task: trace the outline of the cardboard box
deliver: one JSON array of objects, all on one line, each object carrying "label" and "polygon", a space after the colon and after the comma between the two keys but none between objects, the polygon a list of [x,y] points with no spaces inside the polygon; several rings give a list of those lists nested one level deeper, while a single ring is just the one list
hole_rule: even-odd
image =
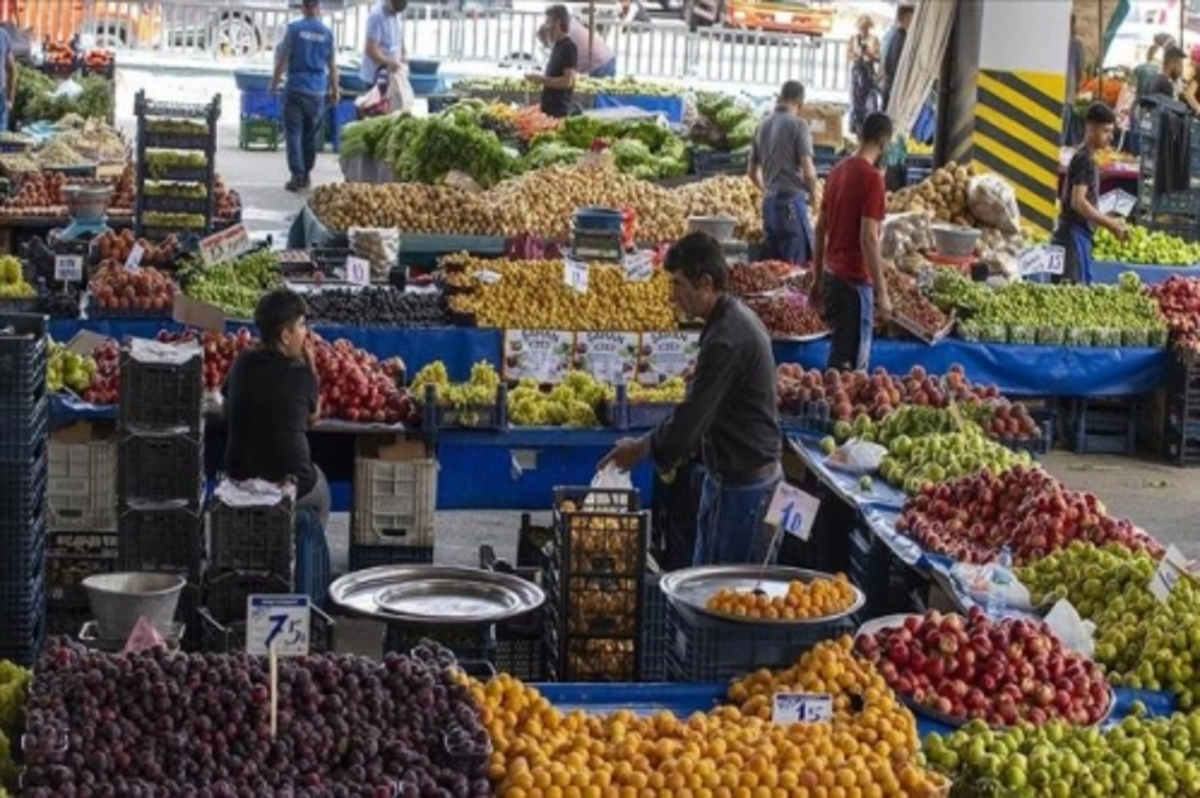
[{"label": "cardboard box", "polygon": [[825,103],[805,104],[801,111],[801,117],[808,121],[813,140],[814,146],[823,147],[830,147],[840,150],[843,146],[846,134],[845,124],[847,110],[845,106]]}]

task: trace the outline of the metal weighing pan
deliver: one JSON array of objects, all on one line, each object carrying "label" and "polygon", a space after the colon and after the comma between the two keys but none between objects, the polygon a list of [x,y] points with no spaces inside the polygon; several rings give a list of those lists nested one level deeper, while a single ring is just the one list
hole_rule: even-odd
[{"label": "metal weighing pan", "polygon": [[513,575],[470,568],[427,565],[399,565],[377,567],[350,573],[331,584],[329,595],[334,604],[346,611],[384,621],[413,626],[479,625],[501,622],[537,609],[545,601],[545,595],[537,585]]},{"label": "metal weighing pan", "polygon": [[858,611],[865,604],[865,595],[854,585],[855,599],[848,608],[832,615],[803,619],[765,619],[734,616],[710,611],[706,606],[709,599],[721,589],[749,591],[757,587],[772,598],[787,595],[788,586],[792,581],[809,582],[819,578],[834,579],[831,575],[811,570],[769,565],[765,570],[760,565],[719,565],[695,567],[672,572],[662,577],[660,586],[667,598],[677,610],[707,621],[718,621],[741,625],[759,625],[783,627],[825,624],[843,619]]}]

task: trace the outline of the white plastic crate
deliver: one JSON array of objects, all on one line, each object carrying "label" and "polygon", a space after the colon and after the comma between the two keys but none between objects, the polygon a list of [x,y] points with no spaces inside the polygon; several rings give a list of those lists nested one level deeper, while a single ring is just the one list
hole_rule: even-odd
[{"label": "white plastic crate", "polygon": [[396,462],[361,458],[356,460],[352,541],[358,545],[425,547],[434,545],[434,518],[436,505],[437,461],[430,459]]},{"label": "white plastic crate", "polygon": [[102,532],[116,529],[116,441],[105,440],[79,444],[68,444],[51,441],[49,445],[49,475],[47,493],[49,531],[84,530]]}]

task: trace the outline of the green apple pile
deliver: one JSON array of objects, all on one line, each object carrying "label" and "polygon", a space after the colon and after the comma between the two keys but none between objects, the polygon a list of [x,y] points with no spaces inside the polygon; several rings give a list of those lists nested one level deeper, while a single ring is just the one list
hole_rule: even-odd
[{"label": "green apple pile", "polygon": [[1137,689],[1172,690],[1181,709],[1191,710],[1200,699],[1200,591],[1189,579],[1180,579],[1164,604],[1148,590],[1158,564],[1151,556],[1118,546],[1096,547],[1090,544],[1076,543],[1018,571],[1018,578],[1029,590],[1036,606],[1062,598],[1069,599],[1083,617],[1097,624],[1094,659],[1108,670],[1110,681]]},{"label": "green apple pile", "polygon": [[992,301],[994,291],[985,284],[972,280],[958,269],[948,268],[939,268],[934,271],[934,276],[926,292],[934,303],[944,312],[956,311],[962,319],[975,314]]},{"label": "green apple pile", "polygon": [[1134,264],[1189,266],[1200,264],[1200,243],[1191,243],[1181,238],[1159,231],[1153,231],[1137,225],[1129,225],[1129,238],[1124,242],[1119,241],[1108,230],[1101,228],[1096,231],[1094,242],[1093,259],[1100,261]]},{"label": "green apple pile", "polygon": [[15,299],[33,297],[36,293],[34,288],[24,280],[21,262],[13,256],[2,256],[0,260],[0,299]]},{"label": "green apple pile", "polygon": [[508,394],[509,403],[508,418],[514,426],[547,426],[592,427],[599,425],[598,409],[605,402],[612,402],[615,398],[615,391],[611,386],[598,382],[589,373],[571,370],[562,381],[549,390],[543,390],[536,381],[529,377],[524,378]]},{"label": "green apple pile", "polygon": [[[671,85],[640,80],[631,77],[613,78],[602,78],[578,77],[573,88],[577,95],[614,95],[670,97],[680,96],[683,90]],[[480,77],[461,80],[455,83],[455,92],[461,95],[500,93],[531,93],[535,95],[540,93],[540,87],[520,77]]]},{"label": "green apple pile", "polygon": [[198,257],[191,258],[180,269],[180,277],[185,287],[185,294],[192,298],[215,305],[231,318],[252,319],[259,299],[263,293],[283,285],[274,253],[264,250],[244,256],[239,259],[209,266],[202,263]]},{"label": "green apple pile", "polygon": [[925,740],[922,749],[928,765],[953,779],[957,795],[1044,796],[1051,798],[1078,798],[1082,796],[1200,796],[1200,714],[1174,714],[1167,718],[1146,719],[1130,715],[1108,730],[1073,727],[1058,721],[1010,730],[992,730],[977,720],[947,735],[930,734]]},{"label": "green apple pile", "polygon": [[951,479],[974,474],[985,469],[999,474],[1018,465],[1033,465],[1032,457],[1026,452],[1016,452],[989,439],[980,427],[972,422],[964,422],[958,431],[922,435],[917,437],[902,434],[890,439],[887,444],[888,450],[880,465],[880,474],[889,484],[901,488],[908,494],[915,494],[927,483],[937,484]]},{"label": "green apple pile", "polygon": [[472,366],[469,380],[465,383],[452,383],[443,362],[439,360],[431,363],[422,368],[413,379],[409,391],[419,401],[424,401],[427,386],[435,386],[438,404],[450,406],[460,409],[494,404],[497,400],[497,390],[500,380],[495,368],[486,361],[480,361]]},{"label": "green apple pile", "polygon": [[960,409],[939,408],[915,405],[905,405],[888,414],[881,421],[874,421],[865,413],[857,415],[853,422],[839,421],[834,425],[833,436],[840,443],[852,437],[888,446],[898,438],[915,438],[927,435],[957,431],[966,421]]},{"label": "green apple pile", "polygon": [[94,357],[76,354],[61,343],[51,341],[47,369],[47,389],[53,393],[68,389],[80,395],[89,387],[92,376],[97,371],[97,364]]}]

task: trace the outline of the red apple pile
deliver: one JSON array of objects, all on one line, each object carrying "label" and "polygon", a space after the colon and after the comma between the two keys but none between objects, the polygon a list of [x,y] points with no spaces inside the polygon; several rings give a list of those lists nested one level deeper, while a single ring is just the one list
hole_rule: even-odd
[{"label": "red apple pile", "polygon": [[98,308],[102,310],[164,314],[171,310],[177,289],[173,281],[165,274],[152,267],[130,270],[113,260],[102,262],[89,283],[89,289]]},{"label": "red apple pile", "polygon": [[754,311],[759,317],[773,338],[805,337],[827,332],[828,328],[817,310],[800,294],[781,293],[780,295],[752,297],[745,300],[748,307]]},{"label": "red apple pile", "polygon": [[1200,348],[1200,279],[1179,276],[1175,275],[1158,285],[1149,287],[1147,291],[1158,303],[1162,314],[1166,317],[1171,334],[1179,345],[1192,348]]},{"label": "red apple pile", "polygon": [[81,397],[87,402],[94,405],[112,405],[118,402],[120,394],[120,347],[115,339],[108,339],[94,349],[92,356],[98,366],[92,376],[88,386]]},{"label": "red apple pile", "polygon": [[965,721],[979,719],[994,727],[1009,727],[1025,721],[1036,725],[1057,719],[1081,726],[1095,725],[1105,717],[1112,699],[1111,690],[1096,663],[1067,650],[1043,623],[1019,619],[990,620],[977,606],[966,616],[941,614],[935,611],[906,619],[903,625],[860,636],[855,643],[858,651],[873,663],[890,686],[908,700],[948,717]]},{"label": "red apple pile", "polygon": [[418,407],[404,389],[398,387],[399,361],[395,358],[381,362],[378,358],[342,339],[329,343],[314,334],[314,360],[320,386],[322,417],[340,419],[352,422],[393,424],[398,423],[412,424],[419,421]]},{"label": "red apple pile", "polygon": [[736,263],[729,268],[728,287],[732,293],[744,296],[774,291],[784,287],[788,278],[799,271],[793,264],[781,261],[761,261],[750,263]]},{"label": "red apple pile", "polygon": [[997,475],[985,470],[969,476],[926,487],[909,499],[896,523],[896,531],[917,541],[928,551],[950,557],[959,562],[982,564],[993,561],[1003,547],[1009,546],[1015,565],[1030,564],[1077,541],[1101,546],[1113,542],[1135,551],[1161,552],[1161,546],[1130,522],[1109,517],[1103,505],[1093,493],[1072,491],[1041,469],[1019,466]]}]

